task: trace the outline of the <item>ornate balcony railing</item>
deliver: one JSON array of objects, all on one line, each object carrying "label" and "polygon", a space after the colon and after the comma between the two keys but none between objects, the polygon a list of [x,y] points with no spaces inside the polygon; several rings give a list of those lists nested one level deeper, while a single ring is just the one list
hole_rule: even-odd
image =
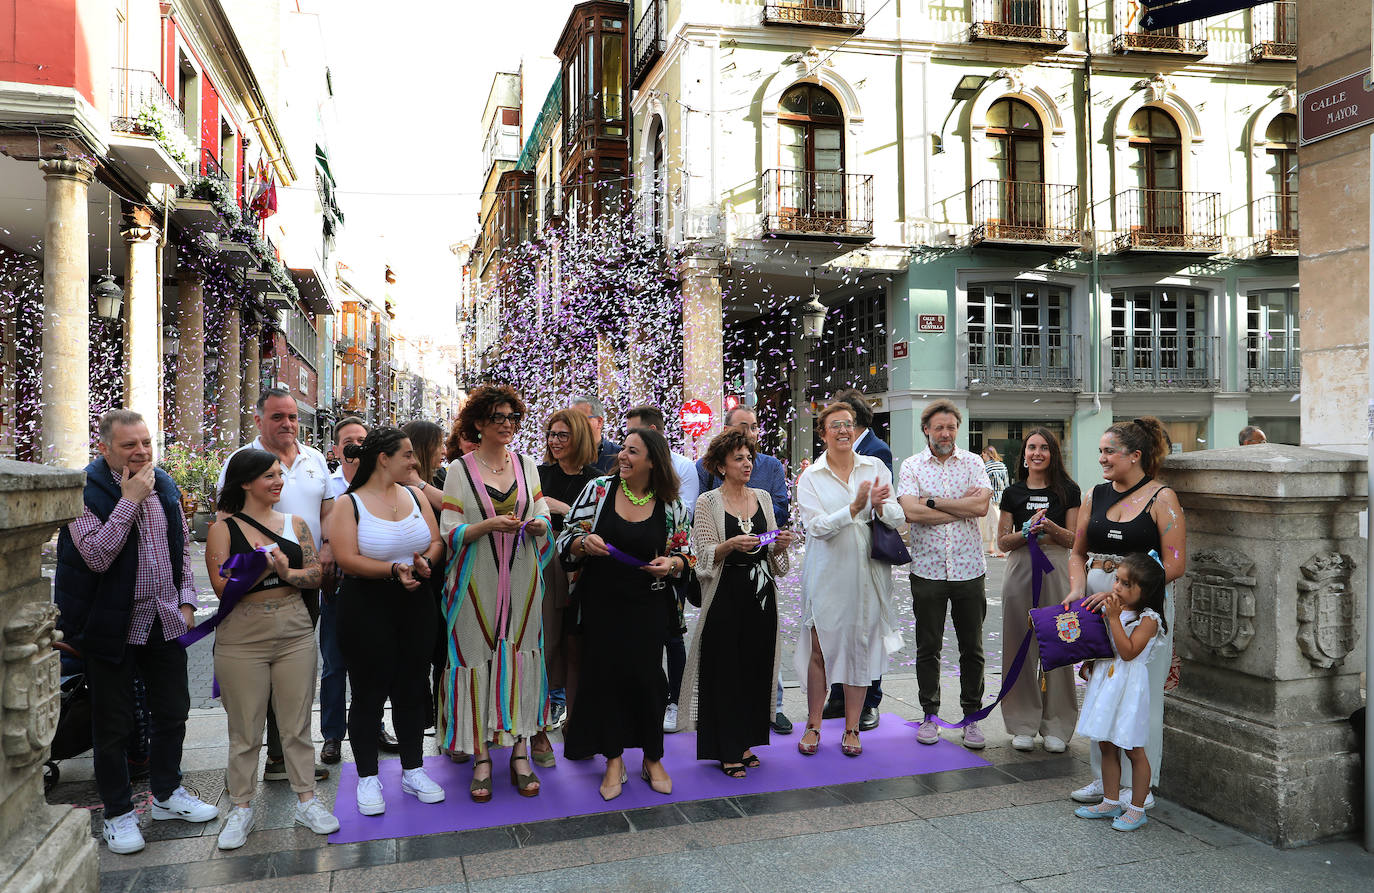
[{"label": "ornate balcony railing", "polygon": [[1296,332],[1292,346],[1285,343],[1285,337],[1281,332],[1257,334],[1252,332],[1246,338],[1246,367],[1247,383],[1249,391],[1296,391],[1300,390],[1301,372],[1300,350],[1296,343]]},{"label": "ornate balcony railing", "polygon": [[1274,2],[1254,7],[1251,11],[1252,41],[1250,56],[1252,62],[1273,61],[1295,61],[1297,57],[1297,0],[1279,0]]},{"label": "ornate balcony railing", "polygon": [[768,234],[855,239],[868,242],[874,235],[873,176],[835,171],[813,171],[770,168],[763,173],[764,229]]},{"label": "ornate balcony railing", "polygon": [[662,55],[666,46],[665,41],[664,0],[647,0],[646,7],[635,27],[633,39],[633,50],[631,80],[631,88],[638,88],[655,63]]},{"label": "ornate balcony railing", "polygon": [[1291,255],[1297,253],[1299,246],[1298,217],[1298,193],[1265,195],[1253,202],[1256,232],[1260,237],[1256,245],[1257,253],[1271,255]]},{"label": "ornate balcony railing", "polygon": [[1078,224],[1078,191],[1077,186],[1008,180],[981,180],[973,186],[973,212],[971,238],[972,243],[986,242],[1077,247],[1081,245],[1083,233]]},{"label": "ornate balcony railing", "polygon": [[968,387],[974,389],[1001,391],[1048,391],[1075,392],[1081,390],[1080,356],[1081,350],[1081,336],[1060,331],[1034,330],[1016,332],[979,329],[968,331],[969,342]]},{"label": "ornate balcony railing", "polygon": [[1197,335],[1111,335],[1111,369],[1114,390],[1218,390],[1220,386],[1218,355],[1220,342],[1219,336]]},{"label": "ornate balcony railing", "polygon": [[560,187],[556,184],[550,183],[545,189],[543,205],[543,226],[546,228],[556,224],[561,220],[561,207],[557,200],[557,193]]},{"label": "ornate balcony railing", "polygon": [[766,0],[763,23],[768,24],[826,27],[857,31],[863,30],[865,22],[864,0]]},{"label": "ornate balcony railing", "polygon": [[112,68],[111,73],[111,130],[122,133],[133,133],[157,136],[156,129],[161,125],[185,131],[184,116],[156,74],[152,71],[120,68]]},{"label": "ornate balcony railing", "polygon": [[1112,3],[1115,9],[1114,34],[1111,45],[1114,53],[1155,53],[1204,57],[1208,51],[1205,21],[1194,22],[1148,31],[1142,29],[1140,23],[1143,13],[1136,4],[1119,1]]},{"label": "ornate balcony railing", "polygon": [[1117,251],[1144,250],[1168,250],[1192,253],[1216,253],[1222,249],[1222,229],[1219,193],[1137,188],[1118,193],[1115,198],[1119,231],[1116,246]]},{"label": "ornate balcony railing", "polygon": [[986,40],[1043,44],[1062,47],[1068,45],[1066,0],[972,0],[972,23],[969,30],[970,40]]}]

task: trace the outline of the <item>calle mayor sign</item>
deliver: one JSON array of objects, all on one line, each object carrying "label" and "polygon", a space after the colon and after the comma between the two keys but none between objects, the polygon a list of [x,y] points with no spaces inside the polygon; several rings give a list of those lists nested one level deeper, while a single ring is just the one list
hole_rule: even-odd
[{"label": "calle mayor sign", "polygon": [[1345,132],[1374,121],[1374,86],[1370,80],[1370,69],[1366,69],[1302,94],[1299,103],[1299,145],[1305,145]]}]

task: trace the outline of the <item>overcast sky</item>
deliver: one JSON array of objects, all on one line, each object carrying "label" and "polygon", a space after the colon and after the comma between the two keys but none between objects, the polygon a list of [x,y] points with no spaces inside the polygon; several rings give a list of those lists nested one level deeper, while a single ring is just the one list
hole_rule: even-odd
[{"label": "overcast sky", "polygon": [[469,0],[418,0],[387,5],[371,0],[330,0],[320,3],[328,63],[332,72],[338,122],[329,139],[346,225],[341,255],[375,249],[398,274],[398,321],[410,332],[440,316],[450,331],[458,268],[447,246],[476,234],[482,141],[481,115],[494,72],[517,70],[522,55],[551,54],[574,0],[503,0],[494,4]]}]

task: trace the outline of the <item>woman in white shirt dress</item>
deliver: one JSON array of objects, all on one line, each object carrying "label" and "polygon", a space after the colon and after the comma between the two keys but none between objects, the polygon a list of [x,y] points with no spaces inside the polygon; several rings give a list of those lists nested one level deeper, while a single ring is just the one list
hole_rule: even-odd
[{"label": "woman in white shirt dress", "polygon": [[814,754],[819,746],[822,709],[831,684],[845,685],[845,731],[840,745],[846,756],[861,754],[858,729],[866,687],[885,670],[889,653],[903,647],[891,596],[892,578],[890,565],[870,559],[871,537],[868,522],[875,518],[895,531],[904,527],[904,515],[892,492],[890,471],[881,461],[854,453],[854,416],[846,403],[827,405],[818,418],[826,451],[800,476],[797,500],[807,539],[802,575],[802,634],[796,650],[796,666],[808,699],[807,728],[797,747],[802,754]]}]

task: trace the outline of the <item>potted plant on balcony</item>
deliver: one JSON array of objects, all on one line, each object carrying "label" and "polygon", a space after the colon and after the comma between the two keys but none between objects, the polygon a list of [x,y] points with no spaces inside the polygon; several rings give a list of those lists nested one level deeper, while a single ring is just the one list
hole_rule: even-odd
[{"label": "potted plant on balcony", "polygon": [[211,202],[217,213],[227,222],[239,220],[240,216],[232,184],[222,177],[210,175],[202,175],[195,178],[190,187],[190,194],[192,198]]},{"label": "potted plant on balcony", "polygon": [[184,445],[173,444],[166,448],[159,464],[173,479],[181,490],[183,511],[189,520],[193,539],[199,542],[205,542],[209,526],[213,519],[218,475],[225,457],[222,451],[211,449],[196,450]]},{"label": "potted plant on balcony", "polygon": [[192,162],[196,149],[188,135],[162,106],[152,102],[146,102],[135,117],[135,124],[139,131],[155,138],[162,147],[176,162],[184,167]]}]

